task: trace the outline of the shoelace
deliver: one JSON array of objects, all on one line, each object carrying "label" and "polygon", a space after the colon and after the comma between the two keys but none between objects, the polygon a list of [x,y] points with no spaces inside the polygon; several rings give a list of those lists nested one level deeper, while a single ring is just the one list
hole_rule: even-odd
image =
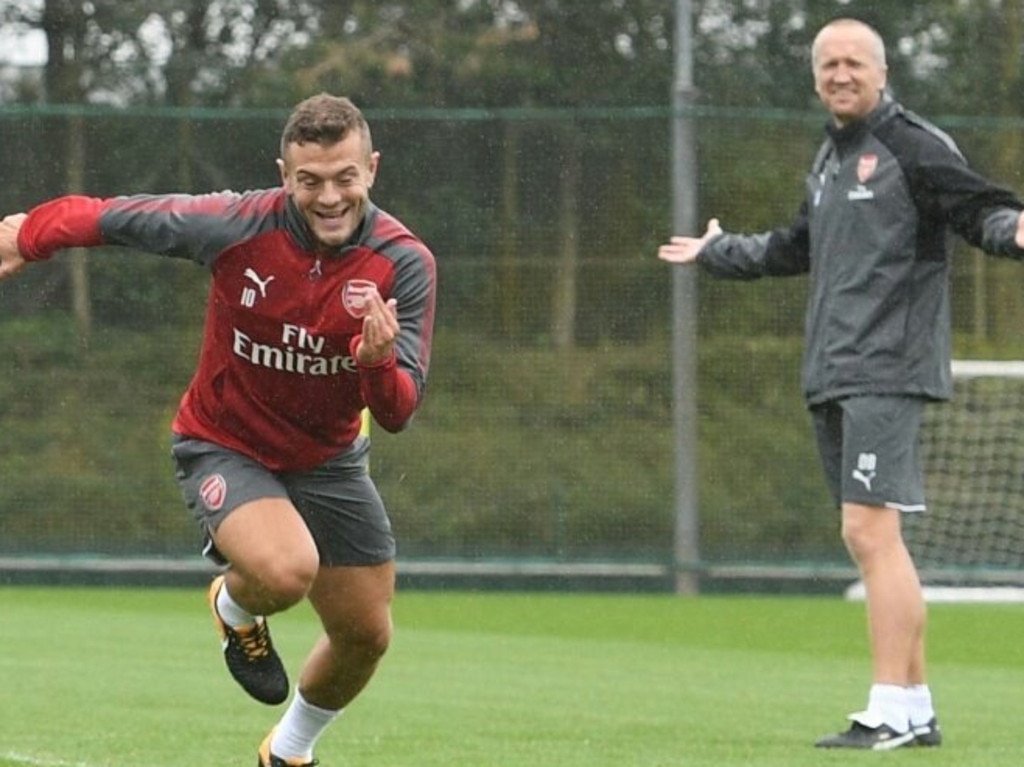
[{"label": "shoelace", "polygon": [[271,643],[266,621],[257,621],[253,628],[245,631],[235,630],[239,645],[248,659],[254,661],[268,657],[271,652]]}]

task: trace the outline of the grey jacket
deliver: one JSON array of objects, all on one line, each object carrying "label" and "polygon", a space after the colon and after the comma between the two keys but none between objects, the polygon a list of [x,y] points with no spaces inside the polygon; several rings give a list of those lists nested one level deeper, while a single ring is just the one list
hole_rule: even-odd
[{"label": "grey jacket", "polygon": [[1014,243],[1018,213],[1024,206],[1013,193],[987,180],[968,167],[958,148],[946,134],[886,96],[877,109],[862,121],[839,128],[829,124],[825,140],[806,179],[807,196],[790,227],[754,235],[723,234],[704,244],[697,261],[714,278],[745,279],[810,273],[810,290],[805,320],[806,341],[802,373],[803,390],[809,406],[850,396],[869,394],[909,395],[941,400],[951,396],[950,231],[991,255],[1024,258]]}]

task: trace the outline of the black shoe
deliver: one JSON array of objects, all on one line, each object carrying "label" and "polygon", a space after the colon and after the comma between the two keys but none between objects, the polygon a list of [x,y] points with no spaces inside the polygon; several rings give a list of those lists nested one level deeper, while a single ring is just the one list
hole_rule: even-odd
[{"label": "black shoe", "polygon": [[265,704],[276,705],[285,701],[289,692],[289,683],[285,669],[273,646],[265,619],[261,615],[251,628],[237,629],[230,627],[222,620],[216,608],[216,599],[225,578],[221,575],[214,579],[209,590],[209,602],[228,668],[232,676],[250,696]]},{"label": "black shoe", "polygon": [[257,767],[315,767],[320,763],[317,759],[307,762],[300,762],[296,760],[286,760],[276,756],[270,752],[270,745],[274,731],[272,729],[262,742],[258,750],[258,758]]},{"label": "black shoe", "polygon": [[920,746],[933,747],[942,745],[942,731],[934,715],[926,724],[911,727],[915,737],[915,744]]},{"label": "black shoe", "polygon": [[875,750],[890,750],[913,744],[915,740],[915,734],[913,730],[898,732],[886,724],[882,724],[874,728],[868,727],[855,720],[849,730],[818,740],[814,745],[819,748],[841,748]]}]

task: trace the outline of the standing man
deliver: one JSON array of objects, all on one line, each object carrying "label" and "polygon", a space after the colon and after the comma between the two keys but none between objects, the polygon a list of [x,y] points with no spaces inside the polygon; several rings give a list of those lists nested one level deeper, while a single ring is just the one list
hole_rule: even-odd
[{"label": "standing man", "polygon": [[842,538],[864,581],[873,676],[866,710],[850,715],[850,729],[817,741],[817,747],[885,750],[913,744],[935,746],[942,742],[925,670],[925,607],[918,575],[901,535],[901,514],[926,510],[918,441],[923,404],[951,397],[950,258],[949,229],[990,254],[1024,259],[1024,206],[1014,195],[970,170],[951,138],[904,108],[886,92],[885,44],[874,29],[855,19],[838,19],[821,28],[812,45],[814,88],[831,115],[825,140],[807,178],[807,196],[791,226],[755,235],[725,234],[713,218],[702,237],[674,237],[659,249],[659,258],[672,263],[698,263],[713,277],[743,279],[811,273],[802,381],[829,487],[842,512]]},{"label": "standing man", "polygon": [[250,696],[270,705],[285,702],[291,687],[272,642],[265,618],[308,598],[322,622],[323,634],[308,655],[287,711],[257,750],[259,767],[311,767],[317,738],[368,683],[390,641],[395,547],[387,512],[367,471],[368,438],[360,435],[361,411],[367,407],[380,427],[395,433],[407,425],[422,400],[429,365],[435,300],[435,261],[429,249],[401,223],[369,201],[380,158],[362,113],[348,99],[322,94],[297,104],[283,131],[279,161],[281,187],[238,194],[134,196],[105,199],[61,197],[0,222],[0,279],[63,248],[114,244],[194,261],[211,270],[212,280],[199,366],[173,421],[173,453],[180,490],[205,535],[205,554],[228,569],[210,585],[210,605],[229,671]]}]

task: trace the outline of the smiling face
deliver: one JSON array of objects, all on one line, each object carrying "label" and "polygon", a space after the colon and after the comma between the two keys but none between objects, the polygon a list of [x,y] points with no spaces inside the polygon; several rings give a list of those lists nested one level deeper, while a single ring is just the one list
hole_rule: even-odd
[{"label": "smiling face", "polygon": [[283,184],[314,235],[319,250],[333,250],[348,241],[361,223],[368,207],[370,190],[374,181],[379,160],[379,153],[370,151],[360,131],[350,131],[343,139],[327,144],[312,142],[287,144],[278,162]]},{"label": "smiling face", "polygon": [[864,117],[878,105],[887,78],[884,45],[877,33],[865,24],[851,20],[841,20],[825,26],[815,38],[812,50],[812,63],[816,93],[832,115],[836,123],[841,126]]}]

